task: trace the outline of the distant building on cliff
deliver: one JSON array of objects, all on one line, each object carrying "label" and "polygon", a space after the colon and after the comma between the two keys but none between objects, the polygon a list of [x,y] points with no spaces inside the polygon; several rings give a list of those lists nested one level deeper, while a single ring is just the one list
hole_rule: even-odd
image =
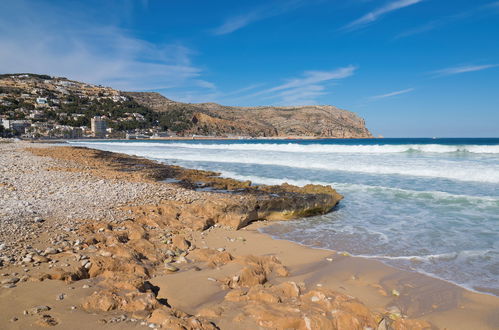
[{"label": "distant building on cliff", "polygon": [[91,119],[91,130],[94,136],[97,137],[105,137],[106,133],[107,126],[107,122],[104,117],[96,116]]}]

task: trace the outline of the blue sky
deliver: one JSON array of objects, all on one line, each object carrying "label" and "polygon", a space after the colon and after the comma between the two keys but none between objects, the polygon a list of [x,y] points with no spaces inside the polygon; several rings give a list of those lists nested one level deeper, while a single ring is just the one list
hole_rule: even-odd
[{"label": "blue sky", "polygon": [[499,1],[388,0],[288,0],[247,1],[139,0],[88,0],[84,1],[58,0],[47,1],[1,0],[0,5],[0,72],[28,72],[45,73],[108,86],[124,90],[157,91],[172,99],[187,102],[216,102],[229,105],[280,105],[331,104],[357,113],[364,118],[373,133],[388,137],[437,136],[499,136]]}]

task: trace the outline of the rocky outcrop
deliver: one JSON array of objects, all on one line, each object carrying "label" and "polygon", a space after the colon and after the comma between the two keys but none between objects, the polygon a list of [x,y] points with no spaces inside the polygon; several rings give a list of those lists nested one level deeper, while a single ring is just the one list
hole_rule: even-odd
[{"label": "rocky outcrop", "polygon": [[275,106],[243,107],[225,106],[213,103],[190,104],[173,101],[164,97],[157,93],[148,93],[134,92],[125,94],[138,103],[159,112],[165,113],[183,111],[191,121],[183,134],[222,135],[232,135],[276,137],[287,137],[291,136],[302,137],[360,138],[372,138],[371,134],[365,126],[364,120],[355,114],[329,105],[293,106],[279,107]]},{"label": "rocky outcrop", "polygon": [[153,205],[143,205],[130,208],[141,215],[150,225],[159,226],[172,226],[176,228],[187,226],[201,230],[219,224],[237,229],[241,228],[256,220],[285,220],[328,213],[343,197],[330,186],[312,185],[301,187],[293,186],[286,183],[278,186],[252,185],[250,181],[240,181],[228,178],[222,178],[215,172],[186,169],[181,167],[168,165],[132,156],[84,148],[60,147],[61,148],[29,149],[37,155],[55,157],[60,159],[76,161],[94,174],[107,178],[126,178],[130,180],[145,180],[155,182],[168,179],[176,179],[179,185],[192,190],[200,187],[213,189],[224,193],[213,193],[202,199],[193,200],[188,202],[167,200],[167,202]]}]

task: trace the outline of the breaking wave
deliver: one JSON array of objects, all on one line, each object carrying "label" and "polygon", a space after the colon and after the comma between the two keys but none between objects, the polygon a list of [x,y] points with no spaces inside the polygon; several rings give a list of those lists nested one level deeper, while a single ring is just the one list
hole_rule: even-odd
[{"label": "breaking wave", "polygon": [[[185,143],[139,142],[90,142],[94,145],[105,145],[135,147],[135,146],[146,147],[171,148],[186,148],[191,149],[245,151],[261,151],[301,153],[363,153],[367,154],[388,153],[462,153],[485,154],[499,154],[499,145],[452,145],[430,144],[405,144],[391,145],[387,144],[383,145],[345,145],[329,144],[267,143],[233,143],[229,144],[223,143]],[[88,143],[84,141],[79,142],[69,142],[73,144]]]}]

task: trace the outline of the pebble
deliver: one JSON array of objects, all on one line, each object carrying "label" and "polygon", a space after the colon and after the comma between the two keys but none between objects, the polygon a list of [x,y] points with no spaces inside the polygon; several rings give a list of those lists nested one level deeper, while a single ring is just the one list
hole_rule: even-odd
[{"label": "pebble", "polygon": [[51,247],[47,247],[44,252],[45,256],[46,255],[56,254],[57,252],[57,250],[55,248]]},{"label": "pebble", "polygon": [[165,264],[165,269],[170,272],[177,272],[179,269],[178,268],[174,266],[169,264]]},{"label": "pebble", "polygon": [[46,305],[40,305],[32,308],[28,311],[27,312],[32,315],[51,310],[51,307]]},{"label": "pebble", "polygon": [[3,284],[14,284],[20,281],[20,279],[16,277],[12,277],[12,278],[2,280],[0,283]]},{"label": "pebble", "polygon": [[220,252],[224,252],[225,250],[225,248],[217,248],[217,251]]},{"label": "pebble", "polygon": [[64,293],[60,293],[62,294],[57,295],[56,300],[60,300],[58,301],[63,300],[64,300],[64,299],[66,295]]},{"label": "pebble", "polygon": [[32,259],[36,262],[42,263],[47,262],[50,260],[46,257],[39,255],[34,255]]}]

